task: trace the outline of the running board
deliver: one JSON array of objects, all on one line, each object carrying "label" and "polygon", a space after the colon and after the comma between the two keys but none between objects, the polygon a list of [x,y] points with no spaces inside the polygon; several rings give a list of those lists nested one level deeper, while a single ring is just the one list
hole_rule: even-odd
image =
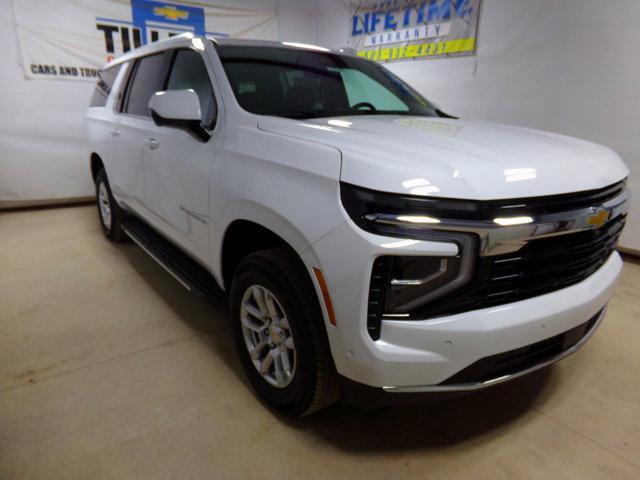
[{"label": "running board", "polygon": [[122,226],[127,235],[136,243],[152,258],[166,270],[181,284],[188,290],[210,302],[217,303],[226,303],[226,295],[210,272],[144,222],[135,217],[127,215],[124,220]]}]

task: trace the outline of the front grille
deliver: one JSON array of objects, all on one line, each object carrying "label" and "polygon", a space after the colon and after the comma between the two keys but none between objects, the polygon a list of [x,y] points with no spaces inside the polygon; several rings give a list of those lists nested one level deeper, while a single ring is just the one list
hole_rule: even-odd
[{"label": "front grille", "polygon": [[503,200],[496,200],[479,202],[479,218],[492,220],[500,212],[509,211],[509,215],[515,215],[517,211],[527,214],[533,213],[537,215],[548,214],[572,210],[576,210],[602,204],[622,194],[626,188],[626,182],[624,180],[602,189],[548,196]]},{"label": "front grille", "polygon": [[574,285],[591,275],[603,265],[613,252],[625,222],[625,216],[620,216],[600,228],[533,240],[518,251],[503,255],[483,257],[479,258],[473,280],[466,287],[438,300],[435,304],[411,313],[412,318],[424,318],[457,313],[509,303],[530,298]]},{"label": "front grille", "polygon": [[564,288],[582,281],[602,266],[612,253],[624,225],[624,218],[620,217],[599,229],[547,238],[531,242],[515,254],[511,254],[493,257],[489,278],[483,293],[492,301],[500,301],[507,296],[510,300],[526,298]]},{"label": "front grille", "polygon": [[587,322],[563,333],[539,342],[513,350],[483,358],[445,380],[439,385],[451,385],[483,382],[523,371],[552,359],[575,346],[591,331],[603,311],[600,311]]}]

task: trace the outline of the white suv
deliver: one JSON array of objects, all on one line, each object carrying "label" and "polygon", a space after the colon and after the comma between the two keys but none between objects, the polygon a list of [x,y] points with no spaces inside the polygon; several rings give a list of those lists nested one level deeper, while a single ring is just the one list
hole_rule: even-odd
[{"label": "white suv", "polygon": [[133,239],[184,286],[211,299],[229,302],[237,349],[248,378],[264,401],[281,412],[296,416],[311,413],[340,398],[355,404],[378,405],[417,400],[427,393],[472,391],[509,380],[554,362],[578,349],[597,329],[623,264],[615,248],[628,211],[627,168],[616,154],[607,148],[572,138],[515,127],[460,120],[447,115],[382,66],[354,56],[309,45],[214,39],[186,34],[140,48],[105,65],[86,117],[91,165],[103,230],[110,240]]}]

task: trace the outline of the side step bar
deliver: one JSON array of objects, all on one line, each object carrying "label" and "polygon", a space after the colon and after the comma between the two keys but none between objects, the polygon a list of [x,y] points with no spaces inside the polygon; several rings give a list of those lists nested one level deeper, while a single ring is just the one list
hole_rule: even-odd
[{"label": "side step bar", "polygon": [[144,222],[128,214],[123,221],[123,228],[129,237],[166,270],[180,283],[190,291],[213,303],[226,303],[226,295],[209,271],[199,264],[188,255]]}]

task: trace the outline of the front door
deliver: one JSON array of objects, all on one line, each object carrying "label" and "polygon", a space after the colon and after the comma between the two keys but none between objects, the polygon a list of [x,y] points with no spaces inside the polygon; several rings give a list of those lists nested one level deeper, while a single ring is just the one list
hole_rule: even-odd
[{"label": "front door", "polygon": [[209,264],[209,179],[212,170],[219,134],[215,127],[218,109],[210,77],[202,53],[194,49],[183,48],[172,51],[170,66],[164,85],[163,90],[178,90],[193,89],[199,97],[203,125],[214,134],[205,142],[183,129],[169,126],[153,126],[148,137],[144,139],[144,162],[147,187],[145,207],[164,224],[162,230],[168,230],[169,236],[204,263]]}]

